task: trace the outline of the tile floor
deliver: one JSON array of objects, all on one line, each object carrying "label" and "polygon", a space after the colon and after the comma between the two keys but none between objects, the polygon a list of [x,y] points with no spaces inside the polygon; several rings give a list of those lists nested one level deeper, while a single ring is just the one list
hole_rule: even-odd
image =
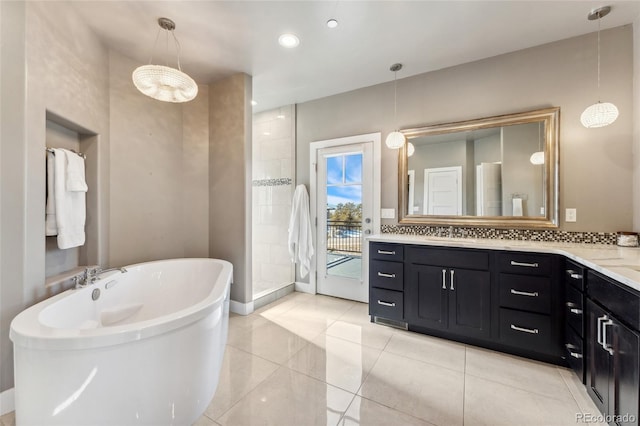
[{"label": "tile floor", "polygon": [[[568,369],[414,333],[394,329],[370,323],[366,304],[328,297],[293,293],[247,316],[232,315],[222,374],[215,398],[196,426],[255,425],[299,426],[314,425],[348,426],[357,425],[536,425],[566,425],[587,424],[577,419],[578,413],[599,414],[574,374]],[[13,413],[0,417],[0,425],[13,424]]]}]

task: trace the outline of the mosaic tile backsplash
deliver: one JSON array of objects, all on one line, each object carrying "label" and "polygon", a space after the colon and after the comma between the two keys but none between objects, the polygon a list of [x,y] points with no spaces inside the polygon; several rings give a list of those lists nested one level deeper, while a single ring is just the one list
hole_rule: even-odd
[{"label": "mosaic tile backsplash", "polygon": [[478,238],[527,241],[540,241],[570,243],[603,244],[608,244],[612,245],[616,244],[617,233],[593,232],[573,232],[557,230],[502,229],[492,228],[470,227],[454,227],[444,226],[410,225],[381,225],[381,232],[391,234],[418,235],[463,238]]}]

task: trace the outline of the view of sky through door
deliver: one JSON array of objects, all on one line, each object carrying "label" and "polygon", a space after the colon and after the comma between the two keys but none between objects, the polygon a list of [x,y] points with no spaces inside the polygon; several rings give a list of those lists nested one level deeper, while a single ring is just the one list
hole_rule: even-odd
[{"label": "view of sky through door", "polygon": [[363,177],[362,170],[363,154],[360,152],[335,155],[326,157],[327,179],[326,183],[327,197],[327,274],[352,278],[361,278],[362,193],[362,183]]}]

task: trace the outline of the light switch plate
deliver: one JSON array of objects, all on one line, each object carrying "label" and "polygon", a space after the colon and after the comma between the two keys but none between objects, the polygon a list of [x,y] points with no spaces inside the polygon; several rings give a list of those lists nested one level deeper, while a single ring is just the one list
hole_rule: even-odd
[{"label": "light switch plate", "polygon": [[565,211],[565,221],[568,222],[576,222],[577,220],[577,209],[573,208],[567,208]]},{"label": "light switch plate", "polygon": [[395,217],[395,209],[391,208],[382,208],[381,211],[381,218],[384,219],[394,219]]}]

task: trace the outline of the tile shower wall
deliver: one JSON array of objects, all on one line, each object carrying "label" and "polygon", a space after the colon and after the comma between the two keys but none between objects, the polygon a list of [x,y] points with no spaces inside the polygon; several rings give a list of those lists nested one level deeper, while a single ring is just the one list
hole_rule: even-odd
[{"label": "tile shower wall", "polygon": [[252,215],[252,238],[253,296],[260,296],[292,283],[294,279],[294,267],[289,258],[287,245],[288,233],[288,224],[294,187],[295,133],[295,106],[292,105],[254,114],[253,121],[252,190],[253,211]]}]

